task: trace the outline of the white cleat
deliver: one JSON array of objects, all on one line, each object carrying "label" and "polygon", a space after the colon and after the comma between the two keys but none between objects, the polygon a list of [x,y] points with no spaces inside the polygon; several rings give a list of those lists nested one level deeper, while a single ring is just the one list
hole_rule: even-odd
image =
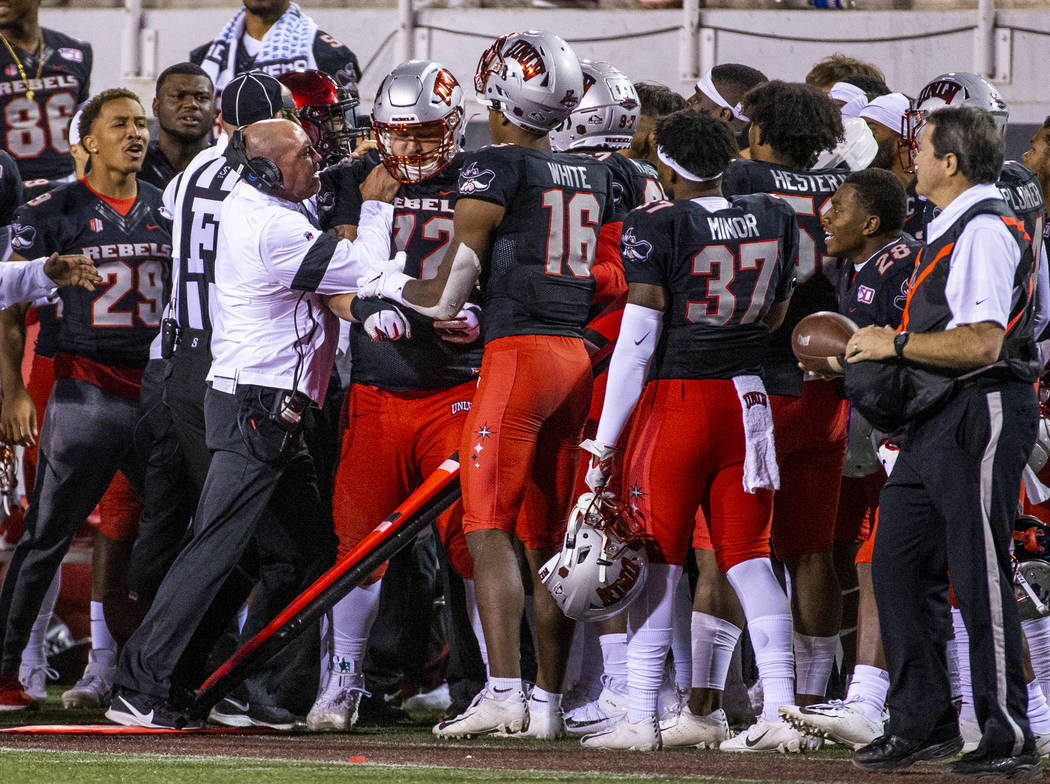
[{"label": "white cleat", "polygon": [[958,723],[961,736],[964,742],[962,753],[967,753],[976,749],[982,738],[982,733],[979,723],[974,720],[959,719]]},{"label": "white cleat", "polygon": [[797,753],[802,751],[820,749],[823,739],[804,735],[782,720],[770,722],[761,717],[751,727],[735,736],[722,742],[719,747],[720,751],[737,752],[764,752]]},{"label": "white cleat", "polygon": [[[870,743],[882,735],[888,715],[884,712],[879,721],[873,721],[864,714],[858,701],[832,700],[828,702],[805,706],[785,705],[780,708],[780,716],[793,727],[804,733],[821,737],[849,747],[855,750]],[[978,741],[981,736],[978,730]]]},{"label": "white cleat", "polygon": [[728,722],[724,712],[721,708],[705,716],[699,716],[692,713],[687,706],[683,706],[679,714],[671,720],[659,722],[663,748],[682,747],[694,747],[704,749],[719,749],[721,743],[730,737]]},{"label": "white cleat", "polygon": [[588,748],[614,750],[642,751],[646,752],[657,751],[662,748],[660,728],[657,720],[655,716],[652,719],[637,723],[629,723],[625,718],[609,731],[584,736],[581,740],[581,745]]},{"label": "white cleat", "polygon": [[565,726],[567,731],[577,735],[602,733],[611,730],[626,717],[627,696],[612,689],[607,683],[596,699],[565,714]]},{"label": "white cleat", "polygon": [[1050,756],[1050,733],[1033,733],[1033,737],[1035,742],[1035,751],[1039,757],[1044,757]]},{"label": "white cleat", "polygon": [[564,737],[566,733],[566,727],[562,710],[560,704],[553,707],[550,703],[538,701],[533,694],[529,699],[527,708],[528,714],[527,726],[521,732],[511,735],[517,737],[544,740],[552,740]]},{"label": "white cleat", "polygon": [[64,692],[61,697],[63,707],[67,709],[96,709],[109,705],[115,667],[103,665],[93,659],[93,655],[89,655],[89,662],[85,669],[83,677],[76,683],[74,687]]},{"label": "white cleat", "polygon": [[363,678],[360,674],[342,675],[333,672],[327,685],[316,699],[307,716],[307,728],[313,731],[348,731],[356,724],[361,697],[365,694]]},{"label": "white cleat", "polygon": [[486,688],[481,691],[461,715],[435,725],[432,731],[434,735],[440,738],[468,738],[499,733],[513,734],[521,732],[529,726],[529,716],[526,697],[520,689],[505,699],[499,699]]},{"label": "white cleat", "polygon": [[417,694],[403,700],[402,708],[413,721],[431,721],[439,719],[451,705],[451,699],[448,684],[444,683],[430,691]]},{"label": "white cleat", "polygon": [[19,669],[19,680],[25,693],[31,697],[37,703],[47,702],[47,690],[46,685],[48,680],[55,680],[59,679],[59,673],[51,667],[45,666],[29,667],[21,665]]}]

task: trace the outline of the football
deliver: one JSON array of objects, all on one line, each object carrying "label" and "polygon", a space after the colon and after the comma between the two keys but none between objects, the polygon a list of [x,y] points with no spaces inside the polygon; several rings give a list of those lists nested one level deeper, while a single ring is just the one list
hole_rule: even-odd
[{"label": "football", "polygon": [[841,314],[829,311],[821,311],[805,317],[794,327],[791,340],[793,352],[806,371],[821,375],[838,375],[843,373],[844,357],[848,340],[858,328],[852,320]]}]

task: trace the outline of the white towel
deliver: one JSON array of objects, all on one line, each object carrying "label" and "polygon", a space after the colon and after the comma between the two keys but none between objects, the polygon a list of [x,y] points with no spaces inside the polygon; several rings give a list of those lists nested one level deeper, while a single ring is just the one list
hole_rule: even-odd
[{"label": "white towel", "polygon": [[753,493],[758,489],[778,490],[781,485],[776,455],[771,408],[764,384],[758,375],[734,376],[734,383],[740,403],[746,444],[743,479],[743,486],[746,492]]},{"label": "white towel", "polygon": [[1050,497],[1050,489],[1040,481],[1035,471],[1028,465],[1024,467],[1022,477],[1026,495],[1030,503],[1037,505],[1045,503]]},{"label": "white towel", "polygon": [[[262,41],[262,48],[255,60],[260,65],[276,61],[291,61],[298,58],[306,58],[306,69],[316,69],[313,47],[318,27],[312,18],[304,14],[296,2],[292,2],[287,10],[267,32]],[[242,7],[231,19],[212,43],[201,66],[213,81],[216,91],[220,92],[235,75],[236,52],[244,32],[244,21],[245,11]]]}]

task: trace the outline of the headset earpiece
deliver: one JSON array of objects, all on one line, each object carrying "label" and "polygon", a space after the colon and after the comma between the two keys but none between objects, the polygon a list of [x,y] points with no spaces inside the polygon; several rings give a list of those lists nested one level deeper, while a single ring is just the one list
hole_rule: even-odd
[{"label": "headset earpiece", "polygon": [[231,135],[228,146],[226,156],[230,164],[241,176],[247,182],[264,193],[273,193],[283,185],[283,178],[280,168],[271,160],[262,156],[256,156],[249,159],[246,155],[242,130],[238,128]]}]

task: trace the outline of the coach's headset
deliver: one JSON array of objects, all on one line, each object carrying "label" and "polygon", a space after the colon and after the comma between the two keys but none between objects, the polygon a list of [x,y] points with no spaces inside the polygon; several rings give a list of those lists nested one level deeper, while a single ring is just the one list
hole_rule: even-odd
[{"label": "coach's headset", "polygon": [[247,157],[242,129],[238,128],[231,135],[225,155],[229,164],[246,182],[264,193],[273,194],[283,186],[283,179],[281,170],[274,162],[263,156]]}]

